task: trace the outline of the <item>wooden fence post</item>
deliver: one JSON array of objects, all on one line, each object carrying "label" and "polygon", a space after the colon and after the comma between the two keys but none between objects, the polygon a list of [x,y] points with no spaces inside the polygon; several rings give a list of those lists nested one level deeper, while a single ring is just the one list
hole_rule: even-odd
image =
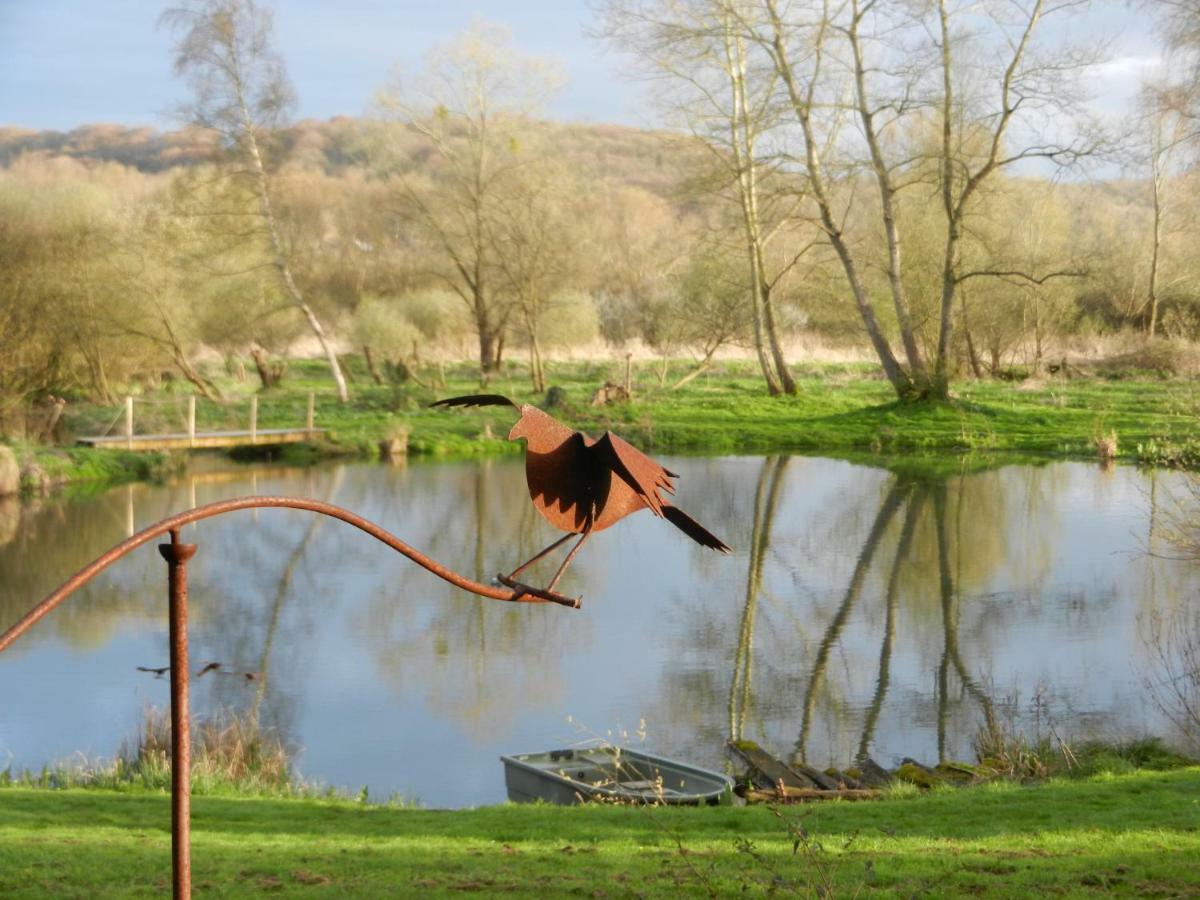
[{"label": "wooden fence post", "polygon": [[257,395],[252,395],[251,399],[250,414],[250,436],[252,444],[257,444],[258,399]]},{"label": "wooden fence post", "polygon": [[133,437],[133,397],[130,395],[125,398],[125,425],[126,443],[127,449],[132,449]]},{"label": "wooden fence post", "polygon": [[188,429],[189,447],[194,448],[196,436],[196,399],[194,395],[188,397]]},{"label": "wooden fence post", "polygon": [[314,428],[315,414],[315,393],[310,391],[307,400],[306,425],[306,437],[311,439]]}]

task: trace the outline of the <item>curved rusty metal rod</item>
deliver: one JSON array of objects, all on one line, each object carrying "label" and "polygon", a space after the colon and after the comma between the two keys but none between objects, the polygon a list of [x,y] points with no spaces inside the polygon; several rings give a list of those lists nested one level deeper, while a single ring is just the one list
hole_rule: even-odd
[{"label": "curved rusty metal rod", "polygon": [[154,539],[193,522],[235,511],[256,508],[285,508],[305,510],[329,516],[350,524],[392,548],[435,575],[457,587],[485,598],[509,602],[552,602],[578,609],[582,600],[523,586],[513,589],[487,585],[471,580],[436,562],[374,523],[343,508],[324,502],[303,498],[276,496],[252,496],[214,502],[174,515],[144,529],[111,549],[80,570],[30,610],[26,615],[0,635],[0,653],[79,588],[123,556]]}]

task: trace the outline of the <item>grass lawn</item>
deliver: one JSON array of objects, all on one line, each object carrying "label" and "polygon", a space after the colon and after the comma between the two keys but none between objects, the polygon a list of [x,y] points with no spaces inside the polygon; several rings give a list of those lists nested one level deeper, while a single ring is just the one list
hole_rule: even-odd
[{"label": "grass lawn", "polygon": [[[778,816],[766,807],[676,808],[503,806],[451,812],[361,806],[349,801],[202,796],[193,798],[193,882],[197,895],[365,896],[496,894],[519,896],[654,896],[786,893],[803,896],[1103,896],[1200,897],[1200,767],[1056,781],[1027,788],[1008,782],[867,803],[839,803],[782,808]],[[169,800],[165,794],[94,789],[51,790],[8,786],[0,790],[0,895],[7,897],[160,895],[169,888]]]},{"label": "grass lawn", "polygon": [[[797,367],[798,396],[770,398],[746,363],[723,363],[676,392],[662,387],[648,367],[638,374],[633,401],[603,408],[588,405],[593,391],[607,380],[621,381],[620,365],[604,363],[553,364],[550,383],[563,389],[566,403],[552,412],[565,421],[595,433],[610,427],[651,452],[739,453],[816,452],[889,462],[902,455],[908,465],[924,455],[935,461],[949,453],[970,454],[984,466],[1022,453],[1095,459],[1095,439],[1114,433],[1120,460],[1200,468],[1200,383],[1186,379],[1050,378],[1034,382],[961,381],[951,403],[897,403],[888,385],[869,364]],[[329,432],[319,448],[296,445],[271,451],[293,461],[340,454],[373,458],[382,439],[407,434],[411,453],[450,457],[520,452],[520,446],[504,440],[514,415],[505,408],[446,411],[426,408],[436,398],[480,391],[474,370],[466,363],[445,368],[444,384],[373,385],[356,357],[347,359],[347,370],[355,376],[350,404],[338,404],[321,361],[295,361],[281,387],[259,395],[259,427],[297,427],[303,423],[309,391],[316,393],[316,424]],[[111,481],[146,477],[146,466],[133,465],[124,451],[40,450],[35,453],[55,479]],[[136,400],[138,433],[180,432],[185,428],[187,385],[173,383]],[[249,400],[256,383],[223,381],[224,402],[199,401],[196,423],[201,430],[247,428]],[[65,421],[74,434],[100,433],[122,422],[120,409],[77,403],[69,406]],[[545,397],[531,394],[523,366],[510,363],[486,390],[508,394],[519,402],[544,403]]]}]

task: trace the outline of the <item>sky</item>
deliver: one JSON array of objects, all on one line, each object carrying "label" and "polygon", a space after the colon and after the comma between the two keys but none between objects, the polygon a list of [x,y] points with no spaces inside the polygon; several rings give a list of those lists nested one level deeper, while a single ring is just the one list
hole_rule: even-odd
[{"label": "sky", "polygon": [[[363,114],[397,65],[418,66],[431,47],[447,42],[476,16],[508,26],[519,50],[553,60],[569,77],[565,90],[547,111],[555,119],[649,125],[651,118],[639,112],[643,86],[620,77],[621,58],[584,33],[593,18],[584,0],[275,0],[275,46],[282,52],[299,101],[296,113],[300,119]],[[168,128],[175,124],[170,112],[185,94],[170,69],[170,34],[155,26],[166,0],[0,0],[0,124],[63,130],[94,121]]]},{"label": "sky", "polygon": [[[297,118],[324,118],[367,113],[376,90],[385,83],[398,64],[416,67],[431,47],[447,42],[476,16],[507,25],[521,51],[553,59],[567,73],[567,87],[547,111],[553,119],[651,126],[658,124],[645,99],[646,85],[621,75],[627,61],[585,34],[594,17],[585,0],[275,0],[276,46],[283,54],[298,97]],[[184,90],[170,71],[170,34],[156,26],[165,0],[0,0],[0,124],[64,131],[93,121],[170,128],[177,124],[170,111],[184,98]],[[1114,35],[1109,62],[1097,69],[1093,83],[1097,110],[1118,118],[1125,114],[1141,75],[1158,66],[1158,53],[1149,21],[1126,3],[1116,2],[1101,8],[1086,25],[1098,34]]]}]

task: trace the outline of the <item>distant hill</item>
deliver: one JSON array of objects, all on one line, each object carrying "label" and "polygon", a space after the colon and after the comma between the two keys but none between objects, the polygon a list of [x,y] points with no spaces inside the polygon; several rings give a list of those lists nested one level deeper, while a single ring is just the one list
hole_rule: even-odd
[{"label": "distant hill", "polygon": [[[680,170],[688,158],[699,159],[701,151],[693,138],[671,132],[642,130],[624,126],[533,122],[530,137],[551,149],[553,155],[579,173],[597,180],[610,180],[641,187],[661,195],[675,190],[685,173]],[[216,147],[213,133],[194,128],[165,131],[100,123],[85,125],[67,132],[48,130],[40,131],[0,126],[0,166],[6,166],[24,154],[71,157],[82,161],[113,162],[151,174],[202,163]],[[366,139],[369,121],[361,118],[337,117],[329,120],[303,120],[282,130],[278,136],[290,164],[318,169],[332,175],[367,166]]]}]

